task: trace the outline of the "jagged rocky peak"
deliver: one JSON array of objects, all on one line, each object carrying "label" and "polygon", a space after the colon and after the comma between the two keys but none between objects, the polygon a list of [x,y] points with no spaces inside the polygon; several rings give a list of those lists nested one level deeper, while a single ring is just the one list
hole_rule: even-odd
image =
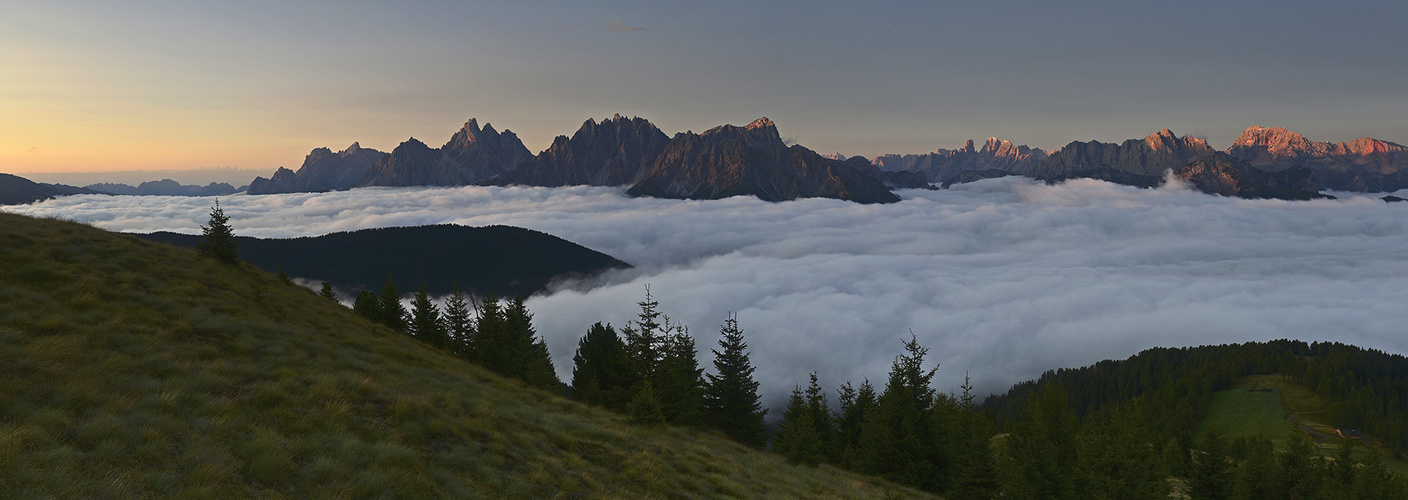
[{"label": "jagged rocky peak", "polygon": [[1312,143],[1298,133],[1290,131],[1283,127],[1273,127],[1251,126],[1244,130],[1240,136],[1233,142],[1233,146],[1264,146],[1273,151],[1280,150],[1295,149],[1299,150],[1308,148]]},{"label": "jagged rocky peak", "polygon": [[[970,139],[966,140],[965,144],[959,152],[967,153],[971,153],[975,152],[974,145],[974,141]],[[935,153],[943,151],[939,150]]]},{"label": "jagged rocky peak", "polygon": [[409,149],[430,149],[425,143],[413,137],[411,137],[398,145],[393,151],[393,153]]},{"label": "jagged rocky peak", "polygon": [[1269,127],[1253,126],[1245,129],[1229,149],[1265,147],[1268,152],[1274,155],[1362,155],[1405,152],[1408,148],[1394,143],[1366,137],[1347,142],[1336,143],[1312,141],[1297,132],[1290,131],[1283,127]]},{"label": "jagged rocky peak", "polygon": [[476,144],[487,142],[493,143],[504,137],[516,139],[516,135],[506,129],[501,133],[496,130],[491,123],[486,123],[481,130],[476,118],[470,118],[461,129],[454,134],[441,149],[452,151],[464,150]]},{"label": "jagged rocky peak", "polygon": [[747,125],[745,129],[751,130],[756,129],[771,129],[775,131],[776,127],[775,123],[766,117],[760,117]]},{"label": "jagged rocky peak", "polygon": [[339,155],[344,157],[358,152],[362,149],[360,146],[359,142],[353,142],[350,146],[339,152]]},{"label": "jagged rocky peak", "polygon": [[1167,149],[1178,149],[1182,147],[1190,147],[1196,149],[1209,149],[1204,139],[1191,136],[1186,136],[1180,137],[1168,128],[1164,128],[1154,134],[1148,136],[1144,139],[1146,144],[1155,151]]}]

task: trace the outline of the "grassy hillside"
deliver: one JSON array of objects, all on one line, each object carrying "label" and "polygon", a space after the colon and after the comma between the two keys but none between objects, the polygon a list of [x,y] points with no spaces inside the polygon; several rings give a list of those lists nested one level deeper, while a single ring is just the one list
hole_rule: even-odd
[{"label": "grassy hillside", "polygon": [[620,417],[506,380],[357,317],[348,309],[249,266],[225,267],[189,251],[67,222],[0,214],[0,387],[0,490],[8,497],[139,497],[160,496],[264,498],[452,497],[870,497],[922,495],[827,467],[800,467],[708,434],[682,429],[648,430],[629,425]]},{"label": "grassy hillside", "polygon": [[[1214,393],[1207,417],[1200,425],[1197,439],[1201,439],[1208,429],[1215,426],[1228,439],[1242,438],[1268,438],[1279,452],[1285,450],[1290,436],[1295,432],[1302,432],[1312,441],[1323,456],[1334,456],[1343,442],[1336,434],[1337,427],[1329,424],[1325,417],[1326,402],[1312,390],[1278,375],[1253,375],[1238,379],[1233,388]],[[1408,473],[1408,463],[1390,457],[1394,454],[1374,435],[1364,435],[1362,439],[1354,442],[1355,458],[1366,459],[1371,447],[1377,448],[1381,455],[1384,465],[1396,474]],[[1268,389],[1272,392],[1260,392],[1251,389]]]}]

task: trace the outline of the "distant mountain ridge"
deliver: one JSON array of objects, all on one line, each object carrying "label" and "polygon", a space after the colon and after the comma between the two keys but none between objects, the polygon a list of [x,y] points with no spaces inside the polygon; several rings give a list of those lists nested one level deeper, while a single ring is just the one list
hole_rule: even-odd
[{"label": "distant mountain ridge", "polygon": [[670,138],[647,120],[639,118],[625,119],[618,114],[599,123],[592,119],[587,120],[570,139],[559,135],[548,149],[485,183],[492,185],[526,185],[552,187],[571,185],[615,186],[632,185],[644,180],[653,163],[663,152]]},{"label": "distant mountain ridge", "polygon": [[619,115],[600,121],[589,119],[570,138],[559,135],[548,149],[532,156],[513,132],[498,133],[488,124],[481,130],[473,118],[441,148],[432,148],[413,137],[372,162],[348,160],[352,152],[370,151],[354,146],[335,155],[325,148],[314,149],[297,172],[282,168],[270,179],[258,178],[250,185],[249,194],[331,190],[370,186],[401,186],[518,185],[550,187],[576,185],[625,186],[636,196],[713,199],[748,194],[773,202],[809,197],[829,197],[865,203],[884,203],[900,201],[891,188],[930,187],[923,177],[902,172],[884,172],[859,157],[843,160],[824,157],[805,147],[785,145],[772,121],[762,117],[744,128],[725,124],[700,134],[680,133],[671,138],[648,121],[639,117],[625,118]]},{"label": "distant mountain ridge", "polygon": [[697,199],[717,199],[740,195],[752,195],[767,201],[781,201],[811,197],[835,198],[862,203],[889,203],[900,201],[879,178],[879,170],[864,159],[842,161],[826,158],[800,145],[786,146],[772,120],[762,117],[743,127],[724,125],[710,129],[701,134],[689,132],[677,134],[668,144],[642,180],[628,191],[631,195]]},{"label": "distant mountain ridge", "polygon": [[205,186],[195,185],[185,185],[171,179],[162,179],[158,181],[149,181],[143,182],[136,186],[118,183],[98,183],[84,186],[84,188],[98,193],[118,195],[181,196],[219,196],[232,194],[242,191],[227,183],[220,183],[212,182]]},{"label": "distant mountain ridge", "polygon": [[1300,134],[1280,127],[1269,128],[1254,126],[1246,129],[1228,149],[1229,154],[1247,161],[1254,167],[1274,172],[1295,166],[1305,166],[1314,171],[1324,188],[1349,191],[1371,192],[1394,191],[1408,187],[1408,147],[1391,142],[1366,137],[1349,142],[1334,143],[1310,141]]},{"label": "distant mountain ridge", "polygon": [[1013,143],[990,136],[981,149],[975,150],[973,141],[969,139],[963,147],[955,150],[939,149],[934,152],[920,155],[902,155],[890,154],[878,156],[872,162],[885,171],[911,171],[923,173],[930,182],[946,182],[966,171],[998,170],[1023,175],[1030,173],[1036,165],[1048,156],[1043,150]]},{"label": "distant mountain ridge", "polygon": [[488,123],[480,130],[476,119],[472,118],[439,149],[432,148],[413,138],[407,140],[368,168],[356,182],[355,187],[378,186],[457,186],[468,185],[497,176],[518,164],[533,157],[515,134],[508,130],[500,134]]},{"label": "distant mountain ridge", "polygon": [[[970,139],[962,148],[917,155],[886,154],[871,160],[834,153],[824,156],[799,145],[786,146],[772,121],[763,117],[744,127],[722,125],[698,134],[687,132],[670,137],[647,120],[617,115],[599,122],[589,119],[570,137],[559,135],[548,149],[532,156],[512,132],[497,133],[489,124],[481,130],[473,118],[440,149],[412,138],[372,162],[318,162],[333,154],[324,147],[314,151],[299,172],[280,169],[271,180],[255,179],[249,193],[312,191],[367,186],[517,185],[550,187],[574,185],[627,186],[632,195],[703,199],[749,194],[771,202],[810,197],[829,197],[865,203],[897,202],[892,188],[927,188],[1007,175],[1021,175],[1053,183],[1075,178],[1091,178],[1144,187],[1160,186],[1167,173],[1220,153],[1247,162],[1233,167],[1219,163],[1222,175],[1236,171],[1238,188],[1304,198],[1260,182],[1281,182],[1249,169],[1274,174],[1295,166],[1308,167],[1317,190],[1390,191],[1408,187],[1408,146],[1367,138],[1345,143],[1316,143],[1283,128],[1249,127],[1227,152],[1214,151],[1203,138],[1175,135],[1170,129],[1120,143],[1072,142],[1053,153],[990,136],[980,149]],[[318,172],[342,172],[338,182],[302,181],[319,177]],[[1203,175],[1207,168],[1190,170],[1189,175]]]},{"label": "distant mountain ridge", "polygon": [[[879,155],[872,162],[886,170],[901,170],[925,173],[931,182],[941,181],[948,185],[1005,175],[1023,175],[1053,183],[1074,178],[1094,178],[1122,184],[1150,187],[1162,184],[1165,171],[1177,171],[1212,156],[1221,172],[1241,172],[1237,186],[1265,193],[1279,193],[1301,199],[1305,193],[1328,189],[1364,192],[1394,191],[1408,187],[1408,147],[1396,143],[1369,138],[1341,143],[1315,142],[1285,128],[1253,126],[1246,129],[1226,151],[1215,151],[1202,138],[1187,136],[1179,137],[1167,128],[1141,139],[1130,139],[1118,144],[1095,141],[1073,142],[1050,154],[1025,146],[1012,146],[1010,142],[990,138],[982,150],[972,151],[972,141],[960,150],[941,150],[925,155]],[[1294,167],[1304,167],[1310,178],[1315,188],[1298,194],[1280,191],[1280,187],[1260,186],[1261,181],[1286,186],[1274,177],[1255,173],[1276,174]],[[1205,163],[1187,172],[1198,176],[1213,164]],[[1218,154],[1244,161],[1234,167]],[[1308,184],[1292,182],[1302,191]],[[1214,189],[1208,193],[1221,194],[1225,189]],[[1213,184],[1198,184],[1211,189]]]},{"label": "distant mountain ridge", "polygon": [[302,165],[297,172],[281,167],[268,179],[259,176],[251,182],[248,189],[248,194],[266,194],[296,192],[319,192],[352,188],[370,166],[382,158],[386,153],[368,148],[362,148],[357,141],[347,148],[335,153],[326,147],[313,149],[306,157]]}]

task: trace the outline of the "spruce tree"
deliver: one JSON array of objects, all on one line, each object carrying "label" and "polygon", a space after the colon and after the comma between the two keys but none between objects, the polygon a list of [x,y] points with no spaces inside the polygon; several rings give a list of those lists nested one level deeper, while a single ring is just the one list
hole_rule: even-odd
[{"label": "spruce tree", "polygon": [[1278,497],[1289,500],[1318,499],[1324,484],[1323,477],[1324,472],[1323,463],[1316,447],[1305,434],[1296,429],[1287,443],[1287,449],[1279,456],[1279,474]]},{"label": "spruce tree", "polygon": [[627,359],[632,372],[633,385],[652,378],[657,364],[661,356],[660,351],[664,338],[661,322],[661,314],[658,309],[659,303],[653,299],[648,284],[645,299],[637,303],[641,309],[636,321],[627,324],[621,331],[626,347]]},{"label": "spruce tree", "polygon": [[469,343],[473,333],[473,320],[469,308],[469,301],[456,280],[450,295],[446,300],[443,317],[445,330],[451,347],[451,351],[458,356],[468,358],[470,350]]},{"label": "spruce tree", "polygon": [[407,312],[400,300],[400,295],[390,274],[388,276],[382,291],[378,297],[378,301],[381,308],[381,322],[396,331],[403,333],[407,332],[406,324]]},{"label": "spruce tree", "polygon": [[1233,491],[1233,481],[1231,460],[1227,452],[1227,444],[1216,427],[1208,430],[1198,448],[1192,455],[1192,465],[1189,480],[1189,494],[1192,499],[1222,500],[1231,498]]},{"label": "spruce tree", "polygon": [[946,479],[940,458],[945,451],[938,446],[931,411],[935,393],[929,384],[937,369],[923,370],[923,362],[928,350],[920,345],[912,333],[911,340],[905,342],[906,354],[895,357],[886,387],[879,399],[876,410],[872,411],[863,424],[861,459],[865,472],[879,474],[891,480],[933,491],[943,484]]},{"label": "spruce tree", "polygon": [[355,312],[376,323],[383,323],[383,313],[380,301],[376,294],[369,290],[363,290],[356,296],[353,308]]},{"label": "spruce tree", "polygon": [[197,249],[200,254],[214,258],[218,261],[228,264],[234,264],[238,262],[238,243],[229,224],[229,219],[224,213],[217,199],[215,205],[210,213],[208,224],[201,226],[204,238],[198,245]]},{"label": "spruce tree", "polygon": [[792,462],[813,465],[821,463],[825,459],[816,430],[815,418],[800,386],[796,386],[790,396],[789,401],[775,432],[772,449]]},{"label": "spruce tree", "polygon": [[667,421],[674,425],[700,425],[703,402],[703,371],[698,365],[694,340],[683,326],[674,325],[665,336],[661,351],[662,355],[654,374],[652,381]]},{"label": "spruce tree", "polygon": [[438,307],[430,300],[426,286],[423,280],[420,288],[413,298],[410,325],[411,332],[416,339],[440,349],[450,349],[450,343],[444,327]]},{"label": "spruce tree", "polygon": [[1030,397],[1022,413],[1022,419],[1013,425],[1008,435],[1003,441],[1002,454],[999,461],[1000,487],[1003,498],[1024,499],[1060,499],[1076,497],[1074,478],[1077,460],[1075,442],[1076,423],[1074,414],[1069,410],[1065,389],[1053,384],[1043,388],[1041,392]]},{"label": "spruce tree", "polygon": [[957,500],[980,499],[992,499],[997,492],[995,464],[989,444],[989,438],[995,433],[992,425],[983,414],[978,412],[974,401],[975,397],[968,377],[965,373],[965,382],[960,386],[962,392],[958,400],[958,420],[955,431],[956,442],[955,465],[953,485],[947,496]]},{"label": "spruce tree", "polygon": [[1138,499],[1158,500],[1168,498],[1170,490],[1167,480],[1168,475],[1159,456],[1141,428],[1139,410],[1124,406],[1116,409],[1100,422],[1087,426],[1077,440],[1079,478],[1081,493],[1088,498],[1113,500]]},{"label": "spruce tree", "polygon": [[659,399],[657,397],[648,379],[636,385],[633,396],[627,407],[627,413],[633,422],[641,425],[654,426],[662,425],[666,422]]},{"label": "spruce tree", "polygon": [[866,470],[861,462],[862,426],[866,417],[877,405],[876,394],[871,383],[866,378],[858,389],[852,387],[849,380],[838,390],[838,403],[840,411],[837,420],[837,439],[838,443],[837,462],[845,468],[856,470]]},{"label": "spruce tree", "polygon": [[291,279],[286,272],[282,263],[277,270],[276,276],[280,281],[282,283],[288,285],[292,285],[293,283]]},{"label": "spruce tree", "polygon": [[479,363],[492,371],[503,373],[507,371],[510,357],[503,338],[505,328],[503,311],[497,297],[489,295],[480,302],[476,316],[474,333],[469,344],[469,359]]},{"label": "spruce tree", "polygon": [[1235,471],[1234,496],[1240,500],[1273,500],[1277,499],[1276,490],[1276,482],[1277,476],[1275,450],[1272,442],[1263,438],[1252,439],[1249,444],[1245,458]]},{"label": "spruce tree", "polygon": [[599,322],[591,326],[587,333],[579,340],[578,347],[573,359],[574,364],[572,381],[573,395],[577,400],[624,412],[629,399],[631,378],[626,358],[625,347],[613,326]]},{"label": "spruce tree", "polygon": [[521,297],[514,297],[505,308],[501,344],[507,352],[507,365],[502,373],[518,377],[534,386],[549,389],[558,389],[561,384],[551,363],[551,359],[544,340],[538,337],[531,323],[532,314],[528,311]]},{"label": "spruce tree", "polygon": [[720,350],[712,350],[715,357],[713,363],[717,374],[707,374],[704,409],[707,425],[718,430],[738,442],[760,448],[766,443],[766,429],[764,423],[765,410],[761,406],[757,391],[759,384],[753,378],[754,368],[751,364],[742,331],[737,325],[736,316],[731,314],[721,329]]},{"label": "spruce tree", "polygon": [[805,392],[807,408],[815,431],[815,438],[817,442],[817,446],[821,454],[821,462],[834,462],[835,453],[835,429],[825,391],[820,388],[816,371],[809,374],[809,385]]},{"label": "spruce tree", "polygon": [[330,282],[325,278],[322,282],[321,288],[319,292],[320,295],[336,302],[338,301],[336,293],[333,288]]}]

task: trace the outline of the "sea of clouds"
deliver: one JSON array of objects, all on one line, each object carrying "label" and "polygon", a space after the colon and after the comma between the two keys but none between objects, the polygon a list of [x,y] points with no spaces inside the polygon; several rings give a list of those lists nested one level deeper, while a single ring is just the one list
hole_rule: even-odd
[{"label": "sea of clouds", "polygon": [[[712,201],[632,199],[616,188],[372,188],[339,192],[220,197],[237,235],[291,237],[376,227],[450,223],[469,225],[505,224],[541,230],[625,260],[637,268],[608,274],[589,284],[568,284],[528,301],[538,331],[546,338],[560,377],[568,381],[577,340],[594,321],[621,325],[634,318],[647,283],[667,316],[686,325],[697,340],[702,365],[709,369],[720,326],[732,310],[745,331],[767,406],[780,410],[789,391],[815,370],[828,392],[847,380],[869,379],[881,388],[892,361],[912,332],[929,350],[928,364],[939,363],[936,387],[953,392],[967,373],[982,395],[1053,369],[1128,357],[1144,349],[1290,338],[1308,341],[1339,341],[1401,354],[1408,352],[1408,203],[1385,203],[1373,196],[1341,194],[1342,199],[1299,202],[1224,198],[1193,192],[1177,184],[1144,190],[1091,180],[1074,180],[1054,187],[1011,176],[934,191],[901,190],[902,203],[868,206],[823,198],[772,204],[744,196]],[[11,212],[70,218],[113,231],[198,233],[215,201],[210,198],[84,196],[4,208]]]}]

